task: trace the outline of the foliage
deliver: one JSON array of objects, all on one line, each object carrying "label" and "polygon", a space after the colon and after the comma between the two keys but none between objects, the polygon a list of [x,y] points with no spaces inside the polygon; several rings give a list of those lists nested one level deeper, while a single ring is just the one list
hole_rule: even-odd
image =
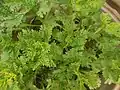
[{"label": "foliage", "polygon": [[43,0],[4,0],[0,2],[0,62],[0,90],[87,90],[87,88],[91,89],[95,89],[99,87],[101,83],[99,76],[101,72],[105,79],[115,83],[120,83],[120,66],[119,62],[120,46],[120,33],[119,31],[120,27],[119,23],[112,22],[111,18],[107,14],[103,14],[100,9],[104,2],[103,0]]}]

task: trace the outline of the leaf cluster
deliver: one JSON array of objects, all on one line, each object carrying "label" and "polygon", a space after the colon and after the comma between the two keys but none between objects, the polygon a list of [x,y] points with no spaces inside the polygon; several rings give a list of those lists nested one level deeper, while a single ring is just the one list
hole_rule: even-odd
[{"label": "leaf cluster", "polygon": [[3,2],[0,2],[0,63],[0,89],[3,90],[80,90],[95,89],[99,87],[101,83],[99,75],[100,77],[101,73],[105,79],[105,80],[109,80],[114,83],[120,83],[120,63],[119,65],[120,42],[119,41],[120,37],[119,33],[120,25],[112,21],[110,17],[106,14],[103,14],[100,9],[104,2],[103,0],[42,0],[3,0]]}]

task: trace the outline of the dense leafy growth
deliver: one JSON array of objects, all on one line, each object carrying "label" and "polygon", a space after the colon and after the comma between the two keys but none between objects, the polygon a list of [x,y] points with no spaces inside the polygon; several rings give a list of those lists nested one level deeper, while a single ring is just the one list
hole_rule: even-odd
[{"label": "dense leafy growth", "polygon": [[105,80],[109,80],[115,83],[120,83],[120,54],[120,24],[114,23],[111,19],[107,14],[103,14],[100,9],[103,4],[103,0],[1,0],[0,3],[0,90],[61,90],[87,90],[87,88],[91,89],[95,89],[99,87],[101,82],[99,76],[101,74],[104,76]]}]

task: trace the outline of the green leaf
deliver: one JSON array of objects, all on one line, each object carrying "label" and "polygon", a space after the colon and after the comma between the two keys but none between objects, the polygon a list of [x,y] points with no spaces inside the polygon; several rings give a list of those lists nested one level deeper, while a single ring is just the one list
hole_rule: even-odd
[{"label": "green leaf", "polygon": [[59,3],[63,4],[67,4],[71,1],[69,0],[57,0]]},{"label": "green leaf", "polygon": [[120,24],[118,23],[112,22],[114,23],[112,23],[107,26],[105,31],[110,34],[117,36],[115,37],[120,37]]}]

